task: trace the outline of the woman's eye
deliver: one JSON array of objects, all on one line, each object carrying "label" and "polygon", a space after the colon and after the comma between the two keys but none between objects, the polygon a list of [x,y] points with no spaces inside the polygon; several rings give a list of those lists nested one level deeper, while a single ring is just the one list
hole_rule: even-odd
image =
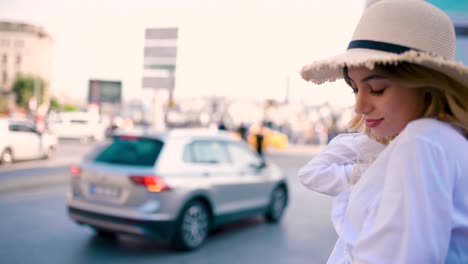
[{"label": "woman's eye", "polygon": [[377,89],[375,90],[371,89],[370,92],[372,95],[378,95],[376,96],[381,95],[384,93],[385,89],[385,88],[381,89]]}]

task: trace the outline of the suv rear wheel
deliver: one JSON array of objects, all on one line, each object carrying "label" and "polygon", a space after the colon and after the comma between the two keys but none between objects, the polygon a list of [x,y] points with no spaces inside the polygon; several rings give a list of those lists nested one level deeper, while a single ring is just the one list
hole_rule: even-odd
[{"label": "suv rear wheel", "polygon": [[195,249],[202,245],[208,236],[210,225],[210,219],[209,212],[207,206],[203,202],[198,200],[195,200],[188,203],[184,208],[177,222],[175,235],[173,239],[173,245],[175,249],[180,250],[187,251]]},{"label": "suv rear wheel", "polygon": [[111,240],[116,239],[117,235],[114,233],[110,231],[101,229],[99,228],[95,228],[95,235],[100,238],[107,239]]}]

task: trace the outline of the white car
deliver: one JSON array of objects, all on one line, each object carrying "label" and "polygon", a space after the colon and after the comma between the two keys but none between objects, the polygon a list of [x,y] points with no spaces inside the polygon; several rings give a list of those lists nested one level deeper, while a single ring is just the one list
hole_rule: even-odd
[{"label": "white car", "polygon": [[55,117],[50,119],[49,122],[50,129],[56,134],[58,138],[65,139],[78,139],[83,142],[94,141],[99,141],[105,139],[105,134],[106,126],[101,120],[99,116],[98,116],[83,112],[72,112],[68,113],[58,113]]},{"label": "white car", "polygon": [[35,128],[34,123],[26,120],[15,120],[4,118],[0,119],[0,145],[0,165],[7,165],[18,160],[25,160],[43,158],[50,158],[56,149],[57,145],[57,139],[54,135],[47,132],[40,132]]}]

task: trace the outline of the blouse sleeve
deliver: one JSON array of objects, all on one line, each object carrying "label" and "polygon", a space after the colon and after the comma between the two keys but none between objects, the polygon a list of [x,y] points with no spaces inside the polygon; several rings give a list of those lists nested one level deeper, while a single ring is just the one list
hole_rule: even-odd
[{"label": "blouse sleeve", "polygon": [[341,236],[343,232],[343,224],[345,216],[345,213],[348,206],[349,197],[351,193],[353,187],[349,187],[348,189],[333,197],[331,216],[332,223],[338,236]]},{"label": "blouse sleeve", "polygon": [[298,176],[302,184],[311,190],[334,196],[345,190],[348,186],[348,177],[350,174],[357,159],[358,153],[353,141],[357,134],[343,134],[334,138],[325,149],[316,156],[310,161],[298,172]]},{"label": "blouse sleeve", "polygon": [[368,215],[374,215],[372,223],[364,225],[362,230],[351,253],[354,263],[443,263],[447,254],[451,230],[452,194],[454,179],[450,172],[447,158],[441,146],[422,138],[402,138],[393,149],[387,164],[380,176],[385,177],[385,184],[381,197],[380,204],[370,211]]}]

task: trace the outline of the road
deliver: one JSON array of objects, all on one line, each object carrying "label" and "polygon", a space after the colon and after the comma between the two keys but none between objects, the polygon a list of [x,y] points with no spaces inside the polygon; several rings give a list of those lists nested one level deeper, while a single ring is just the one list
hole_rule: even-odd
[{"label": "road", "polygon": [[6,167],[0,166],[0,195],[5,192],[10,192],[19,188],[23,189],[29,187],[34,187],[40,185],[63,183],[68,181],[68,173],[70,165],[80,160],[84,154],[88,152],[93,145],[89,144],[83,144],[76,141],[65,141],[60,143],[53,157],[48,160],[37,160],[17,162],[10,166]]},{"label": "road", "polygon": [[203,247],[196,251],[187,253],[173,252],[166,242],[153,241],[121,235],[117,241],[112,241],[94,237],[92,229],[77,225],[69,219],[66,213],[65,200],[68,178],[68,168],[70,164],[77,161],[90,147],[72,142],[61,143],[55,158],[49,161],[31,161],[19,163],[7,168],[0,168],[0,186],[10,183],[9,188],[0,189],[0,210],[2,217],[0,224],[0,263],[9,263],[158,263],[173,264],[198,263],[202,264],[221,263],[268,263],[272,264],[317,263],[324,263],[331,251],[336,238],[330,219],[331,198],[307,190],[297,182],[296,174],[298,169],[311,157],[316,149],[299,149],[269,154],[268,159],[280,165],[289,176],[291,198],[289,206],[283,219],[278,225],[268,225],[260,218],[251,218],[220,227],[213,232]]}]

